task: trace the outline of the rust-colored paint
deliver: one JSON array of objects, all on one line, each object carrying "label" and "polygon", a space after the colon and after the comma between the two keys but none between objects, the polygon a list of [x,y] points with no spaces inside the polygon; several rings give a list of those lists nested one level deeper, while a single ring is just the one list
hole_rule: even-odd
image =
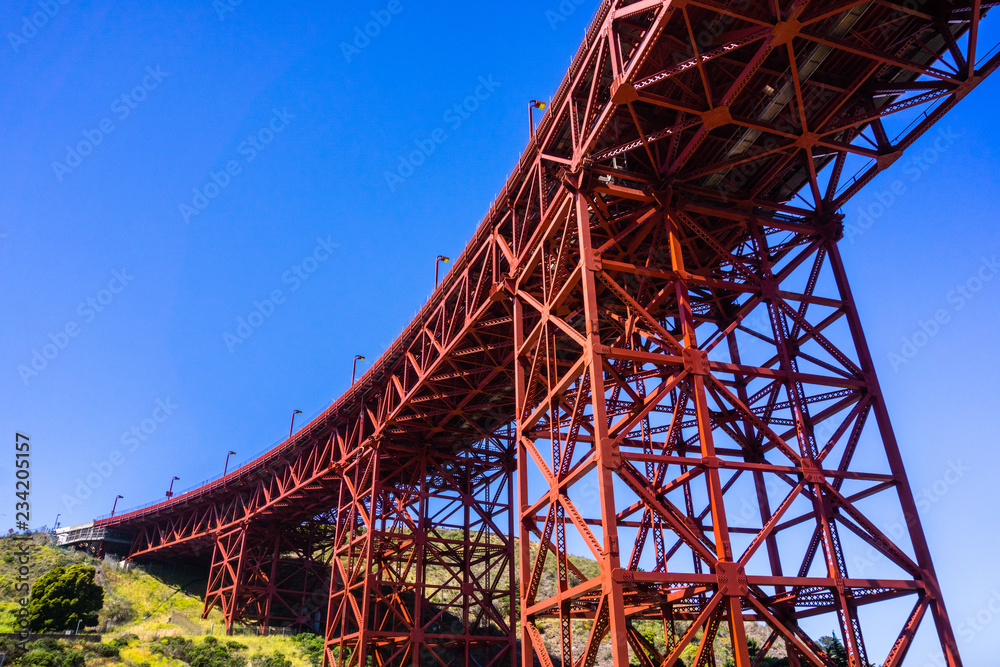
[{"label": "rust-colored paint", "polygon": [[[914,12],[872,2],[605,1],[520,162],[471,242],[411,325],[344,397],[279,447],[239,470],[173,499],[96,523],[132,532],[134,560],[199,555],[212,565],[205,612],[217,605],[232,623],[326,629],[326,664],[592,666],[602,645],[609,645],[615,666],[671,667],[693,643],[696,666],[718,664],[714,641],[725,634],[739,667],[755,666],[774,647],[785,646],[792,666],[831,664],[801,621],[824,613],[835,619],[853,667],[869,664],[860,609],[903,598],[913,604],[883,665],[902,666],[918,626],[931,623],[948,666],[962,665],[839,252],[842,205],[998,66],[1000,56],[975,64],[981,5],[940,3]],[[858,506],[870,497],[899,507],[906,518],[906,534],[887,536]],[[766,623],[770,635],[754,658],[746,647],[744,621]],[[578,550],[591,553],[601,571],[589,579],[569,557]],[[893,139],[893,116],[910,108],[925,112]],[[849,155],[869,161],[856,178],[843,179]],[[873,563],[869,571],[851,571],[859,547]],[[886,461],[880,469],[863,465],[875,452]]]}]

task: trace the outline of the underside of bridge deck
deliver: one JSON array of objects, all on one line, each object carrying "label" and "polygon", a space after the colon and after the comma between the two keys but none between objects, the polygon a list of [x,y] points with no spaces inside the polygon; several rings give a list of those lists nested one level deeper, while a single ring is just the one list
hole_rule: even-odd
[{"label": "underside of bridge deck", "polygon": [[606,0],[515,172],[454,268],[405,332],[350,392],[286,443],[232,474],[172,500],[96,523],[132,532],[135,560],[212,554],[206,609],[221,608],[228,622],[326,631],[326,664],[560,667],[710,665],[834,665],[816,639],[836,626],[851,665],[962,664],[838,247],[845,226],[840,208],[997,67],[1000,57],[977,44],[986,4],[975,2]]}]

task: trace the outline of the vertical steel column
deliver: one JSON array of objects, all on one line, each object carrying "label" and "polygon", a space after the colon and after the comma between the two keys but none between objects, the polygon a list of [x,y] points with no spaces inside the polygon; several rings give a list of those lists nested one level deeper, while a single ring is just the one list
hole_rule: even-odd
[{"label": "vertical steel column", "polygon": [[[717,559],[716,575],[739,579],[746,577],[743,565],[734,562],[724,495],[725,491],[717,466],[712,464],[718,459],[713,436],[714,425],[711,417],[705,381],[710,372],[707,352],[699,349],[695,322],[691,304],[684,252],[672,212],[667,211],[664,216],[673,270],[679,275],[675,281],[677,315],[681,328],[685,371],[691,379],[691,396],[693,400],[702,459],[705,464],[706,483]],[[720,585],[719,595],[725,595],[724,605],[737,667],[750,667],[751,662],[747,647],[741,596]],[[699,651],[699,660],[711,652],[712,634],[705,631]]]},{"label": "vertical steel column", "polygon": [[603,534],[602,573],[606,573],[602,581],[602,591],[612,639],[612,657],[614,667],[629,667],[629,656],[623,587],[621,581],[616,580],[614,573],[621,570],[617,509],[614,490],[614,474],[620,454],[609,433],[605,383],[605,360],[599,327],[602,314],[597,302],[595,278],[596,266],[595,250],[591,241],[589,208],[580,191],[572,194],[579,243],[579,254],[582,261],[582,286],[586,326],[585,367],[589,377],[593,416],[595,458],[598,474],[601,529]]},{"label": "vertical steel column", "polygon": [[246,544],[247,528],[245,525],[229,532],[216,536],[202,617],[206,617],[214,606],[218,605],[223,613],[227,635],[231,635],[233,623],[241,621],[241,611],[240,598],[243,594],[242,587],[246,557]]},{"label": "vertical steel column", "polygon": [[[929,605],[946,662],[948,667],[962,667],[962,661],[958,651],[953,629],[941,593],[935,570],[912,491],[906,474],[897,440],[886,407],[879,381],[875,372],[874,365],[836,240],[829,240],[826,245],[832,269],[841,298],[845,305],[846,315],[854,345],[857,352],[879,431],[894,479],[897,493],[910,539],[920,568],[922,580],[927,588]],[[901,663],[906,654],[897,655],[895,645],[885,665],[890,666],[897,660]],[[915,613],[910,620],[915,631],[920,619],[920,613]]]},{"label": "vertical steel column", "polygon": [[281,552],[282,535],[280,531],[275,531],[273,535],[268,538],[265,543],[270,546],[270,567],[267,575],[262,582],[263,586],[262,595],[262,612],[259,624],[262,634],[266,635],[271,627],[275,598],[278,594],[277,585]]},{"label": "vertical steel column", "polygon": [[528,481],[529,472],[532,468],[526,445],[528,439],[522,428],[522,419],[530,409],[526,393],[525,371],[530,363],[521,354],[525,344],[524,320],[525,310],[521,299],[513,298],[513,332],[516,355],[515,364],[516,443],[517,479],[518,571],[519,623],[521,630],[521,667],[533,667],[537,648],[534,643],[534,634],[529,629],[530,622],[526,603],[529,599],[529,584],[531,577],[531,559],[530,538],[534,529],[529,511],[531,501]]},{"label": "vertical steel column", "polygon": [[371,638],[373,554],[379,498],[381,492],[379,442],[375,441],[360,446],[342,473],[339,487],[337,533],[333,555],[330,583],[330,599],[327,616],[324,665],[342,667],[367,665],[368,644]]}]

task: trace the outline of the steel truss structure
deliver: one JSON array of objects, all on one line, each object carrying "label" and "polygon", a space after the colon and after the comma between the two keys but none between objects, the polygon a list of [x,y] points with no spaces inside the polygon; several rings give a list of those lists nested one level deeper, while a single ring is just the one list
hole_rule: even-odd
[{"label": "steel truss structure", "polygon": [[[732,664],[749,667],[783,655],[789,665],[833,666],[817,637],[837,626],[850,666],[922,664],[923,654],[906,659],[915,640],[940,646],[940,664],[962,665],[838,247],[844,224],[840,208],[998,66],[999,58],[979,47],[983,2],[610,0],[603,3],[527,150],[468,247],[411,325],[348,394],[281,446],[224,478],[159,504],[95,522],[131,532],[134,560],[212,554],[205,612],[217,605],[232,623],[326,628],[326,665],[412,664],[588,667],[605,658],[617,667]],[[575,558],[584,553],[597,562],[595,572]]]},{"label": "steel truss structure", "polygon": [[[899,620],[886,664],[900,664],[924,614],[929,610],[947,656],[957,661],[957,652],[919,522],[909,524],[909,545],[901,546],[865,516],[866,503],[898,503],[906,517],[917,516],[836,245],[837,221],[729,216],[672,201],[668,192],[651,204],[602,211],[586,191],[570,195],[516,286],[515,339],[518,352],[518,455],[542,475],[535,485],[524,466],[519,479],[521,531],[544,544],[533,560],[521,542],[522,635],[545,663],[548,655],[538,624],[543,619],[558,622],[560,663],[594,664],[602,640],[610,632],[620,665],[634,656],[644,665],[673,664],[697,636],[696,664],[711,664],[720,626],[728,627],[736,664],[751,665],[743,624],[755,620],[770,628],[765,648],[779,640],[806,664],[827,665],[825,654],[799,624],[813,615],[835,614],[849,653],[860,666],[868,663],[860,615],[864,607],[903,597],[913,611]],[[608,576],[585,578],[567,562],[570,544],[586,546]],[[536,593],[549,551],[558,563],[559,591],[543,599]],[[881,442],[884,467],[857,460],[858,446]],[[666,633],[662,646],[649,642],[636,626],[647,620]],[[879,561],[853,577],[847,562],[873,551]],[[580,623],[589,628],[584,642],[571,641]],[[834,342],[838,328],[849,333],[849,345]]]},{"label": "steel truss structure", "polygon": [[509,437],[487,441],[458,453],[443,453],[382,440],[361,451],[346,467],[337,510],[343,518],[334,555],[327,630],[327,647],[330,664],[414,664],[430,660],[445,664],[512,665],[516,643],[514,577],[513,453]]},{"label": "steel truss structure", "polygon": [[290,627],[297,630],[318,633],[322,631],[330,577],[330,565],[335,525],[327,516],[317,520],[290,526],[273,523],[267,526],[246,524],[215,536],[204,608],[204,617],[216,606],[223,612],[227,633],[231,633],[234,624],[247,621],[258,622],[265,633],[273,627]]}]

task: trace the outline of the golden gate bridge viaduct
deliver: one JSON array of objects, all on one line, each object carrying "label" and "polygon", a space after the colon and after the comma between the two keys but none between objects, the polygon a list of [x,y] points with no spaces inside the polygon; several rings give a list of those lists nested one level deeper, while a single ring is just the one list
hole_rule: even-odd
[{"label": "golden gate bridge viaduct", "polygon": [[[204,609],[220,608],[228,623],[325,631],[327,664],[589,667],[597,660],[654,667],[721,664],[724,653],[741,667],[783,654],[790,665],[834,665],[815,638],[836,626],[852,665],[962,664],[837,244],[843,228],[842,206],[997,67],[999,57],[977,43],[988,4],[977,1],[605,0],[529,146],[461,257],[408,328],[348,393],[286,442],[227,476],[164,502],[95,522],[139,561],[194,558],[210,573]],[[890,532],[865,510],[876,506],[905,516],[905,530]],[[745,634],[750,621],[768,631],[753,657]],[[917,633],[941,655],[907,654]],[[569,552],[595,559],[598,573],[584,573]]]}]

